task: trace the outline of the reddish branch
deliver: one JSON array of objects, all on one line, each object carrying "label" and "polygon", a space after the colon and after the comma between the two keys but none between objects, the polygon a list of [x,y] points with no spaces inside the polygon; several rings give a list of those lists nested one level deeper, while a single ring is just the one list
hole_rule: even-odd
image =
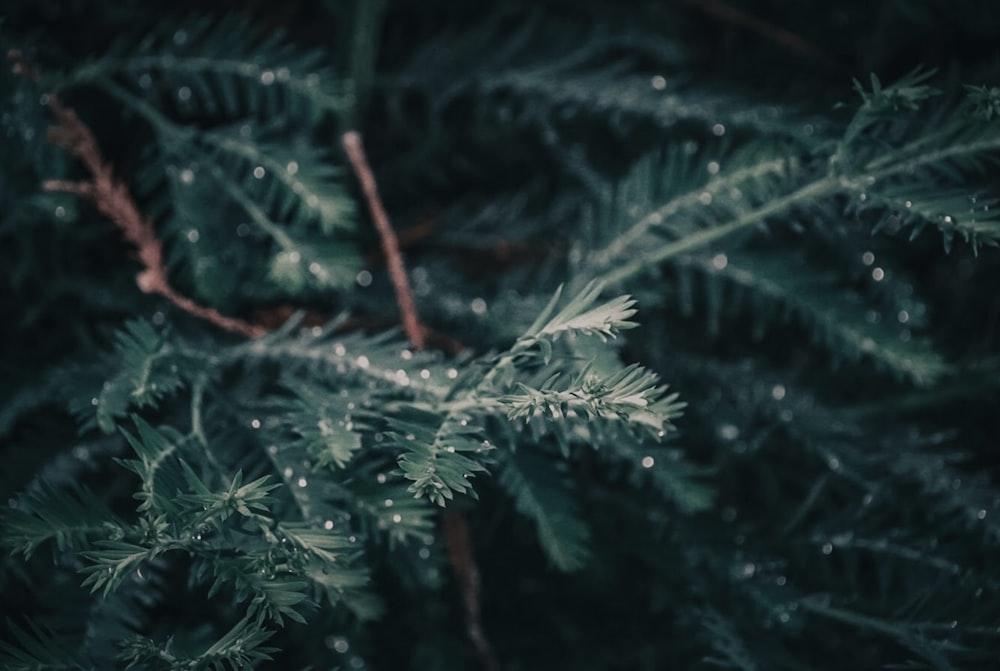
[{"label": "reddish branch", "polygon": [[348,157],[365,195],[374,224],[379,235],[400,311],[403,328],[408,338],[416,349],[422,349],[425,343],[425,332],[419,321],[412,293],[403,262],[398,240],[392,228],[377,191],[376,181],[367,160],[360,134],[354,130],[343,134],[342,142]]},{"label": "reddish branch", "polygon": [[[399,243],[379,197],[375,180],[364,151],[361,136],[355,130],[343,134],[342,142],[366,198],[376,229],[379,234],[400,312],[404,330],[414,347],[418,349],[424,347],[427,330],[420,324],[408,279],[406,274]],[[480,603],[480,578],[472,547],[469,524],[461,512],[443,516],[442,529],[448,554],[462,597],[468,637],[475,648],[486,671],[499,671],[500,665],[482,627]]]},{"label": "reddish branch", "polygon": [[[266,331],[263,327],[223,315],[214,309],[200,305],[175,290],[169,283],[165,269],[162,244],[156,235],[152,220],[141,214],[125,183],[116,177],[111,166],[103,157],[93,134],[72,109],[64,105],[53,95],[48,95],[48,103],[59,123],[48,130],[48,138],[52,143],[64,149],[79,159],[91,176],[90,180],[80,182],[49,180],[43,183],[43,189],[72,193],[88,199],[119,228],[126,240],[134,246],[145,269],[136,276],[137,286],[144,292],[161,295],[182,310],[231,332],[254,338],[263,335]],[[31,73],[20,61],[15,60],[16,66],[26,73]]]},{"label": "reddish branch", "polygon": [[799,36],[720,0],[681,0],[682,3],[708,15],[756,33],[780,47],[795,54],[815,61],[834,71],[838,71],[842,69],[838,62]]},{"label": "reddish branch", "polygon": [[475,647],[486,671],[499,671],[500,665],[482,627],[479,596],[480,576],[473,553],[468,522],[461,513],[452,513],[444,516],[442,523],[449,559],[453,567],[461,594],[466,615],[466,625],[468,637]]}]

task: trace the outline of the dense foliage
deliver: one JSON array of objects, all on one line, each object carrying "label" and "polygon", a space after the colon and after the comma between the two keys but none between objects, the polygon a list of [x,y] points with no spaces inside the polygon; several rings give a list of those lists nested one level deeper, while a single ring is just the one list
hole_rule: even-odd
[{"label": "dense foliage", "polygon": [[[5,280],[0,388],[0,613],[0,667],[14,669],[973,669],[1000,667],[1000,420],[1000,279],[997,157],[1000,153],[1000,14],[989,1],[793,2],[786,0],[456,3],[387,0],[193,3],[10,0],[0,13],[0,40],[9,58],[0,78],[0,256]],[[401,288],[387,269],[397,258],[372,226],[368,201],[340,138],[358,129],[402,250],[422,330],[400,329]],[[101,191],[101,164],[122,181]]]}]

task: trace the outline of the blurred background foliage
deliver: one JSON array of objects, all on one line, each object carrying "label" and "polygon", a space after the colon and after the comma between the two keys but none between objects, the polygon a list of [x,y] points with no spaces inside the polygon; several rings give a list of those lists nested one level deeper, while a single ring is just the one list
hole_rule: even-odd
[{"label": "blurred background foliage", "polygon": [[[469,519],[482,583],[483,626],[503,669],[986,669],[1000,665],[999,481],[1000,268],[989,210],[996,196],[1000,9],[991,0],[849,0],[825,5],[778,0],[504,2],[318,0],[193,3],[9,0],[0,13],[0,44],[27,53],[42,79],[0,74],[0,259],[5,279],[0,394],[0,499],[14,505],[44,480],[85,483],[117,511],[130,510],[133,484],[110,460],[130,454],[117,429],[135,430],[125,414],[88,414],[87,402],[132,347],[160,347],[125,323],[136,317],[230,363],[214,384],[208,434],[237,446],[266,444],[240,423],[247,412],[301,426],[327,400],[306,383],[321,367],[293,345],[265,359],[135,288],[133,252],[92,204],[38,188],[43,179],[84,176],[76,162],[43,140],[52,117],[39,98],[50,90],[78,110],[164,240],[174,286],[201,302],[273,327],[300,308],[310,329],[337,316],[349,352],[394,359],[399,341],[377,339],[399,319],[382,254],[338,142],[344,130],[359,128],[404,251],[422,320],[432,329],[432,379],[476,369],[467,357],[506,350],[527,329],[561,283],[574,293],[597,276],[636,298],[640,311],[617,356],[653,369],[688,404],[651,472],[606,460],[614,441],[537,468],[522,448],[496,478],[477,476],[478,502],[460,496],[452,505]],[[440,538],[435,509],[414,509],[413,537],[357,528],[383,612],[371,621],[344,607],[311,611],[267,641],[278,650],[257,668],[468,669],[480,665]],[[10,554],[0,574],[0,610],[10,617],[3,639],[16,641],[27,617],[81,644],[91,660],[112,660],[120,639],[188,626],[193,641],[219,636],[237,619],[239,598],[170,599],[192,579],[185,561],[153,558],[149,581],[130,583],[103,600],[87,600],[74,562]],[[572,495],[556,531],[590,539],[577,571],[561,571],[530,503],[518,495],[517,467]],[[823,179],[828,168],[847,180],[725,236],[646,264],[644,254],[755,213]],[[341,486],[377,473],[380,398]],[[169,391],[140,404],[170,424],[188,400]],[[966,210],[983,223],[975,247],[943,217]],[[845,139],[866,98],[886,105],[855,140]],[[198,359],[178,355],[176,388],[197,388]],[[923,158],[977,141],[994,151],[925,163]],[[619,363],[581,346],[575,355],[610,368]],[[222,460],[256,472],[237,447]],[[889,178],[861,184],[881,164]],[[902,81],[887,98],[877,88]]]}]

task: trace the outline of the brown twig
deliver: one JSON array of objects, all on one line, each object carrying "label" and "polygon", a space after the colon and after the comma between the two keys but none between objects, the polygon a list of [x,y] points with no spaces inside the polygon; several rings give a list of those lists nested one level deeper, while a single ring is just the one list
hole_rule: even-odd
[{"label": "brown twig", "polygon": [[449,559],[453,567],[460,590],[466,615],[467,634],[477,651],[486,671],[499,671],[500,667],[498,660],[483,630],[480,614],[479,592],[480,586],[480,576],[473,553],[468,522],[462,513],[453,513],[443,516],[442,525]]},{"label": "brown twig", "polygon": [[354,130],[343,134],[342,142],[350,162],[365,195],[375,227],[378,232],[400,311],[403,328],[408,338],[416,349],[422,349],[425,343],[425,333],[419,321],[412,293],[403,262],[398,239],[392,228],[378,193],[375,178],[366,158],[360,134]]},{"label": "brown twig", "polygon": [[[125,183],[116,177],[111,166],[103,157],[93,134],[73,110],[62,104],[55,95],[49,94],[48,103],[59,124],[48,130],[49,141],[77,157],[91,175],[90,181],[47,180],[42,185],[45,190],[71,193],[88,199],[119,228],[126,240],[134,246],[145,269],[136,276],[137,285],[143,292],[159,294],[184,311],[228,331],[254,338],[263,335],[266,331],[263,327],[223,315],[215,309],[200,305],[175,290],[169,283],[164,264],[162,244],[156,235],[153,223],[149,218],[142,216]],[[32,77],[33,71],[20,54],[14,51],[9,56],[14,62],[15,71]]]},{"label": "brown twig", "polygon": [[787,51],[817,62],[835,72],[843,70],[843,66],[833,58],[796,34],[746,12],[721,0],[681,0],[681,3],[708,15],[754,32]]},{"label": "brown twig", "polygon": [[[379,197],[374,176],[367,161],[360,134],[354,130],[343,134],[342,142],[368,203],[376,229],[379,235],[400,311],[404,329],[413,346],[418,349],[424,347],[427,331],[420,323],[402,258],[399,243]],[[500,664],[484,632],[481,619],[480,598],[480,576],[473,552],[468,521],[462,513],[452,513],[442,517],[442,529],[447,550],[462,597],[468,637],[475,648],[486,671],[499,671]]]}]

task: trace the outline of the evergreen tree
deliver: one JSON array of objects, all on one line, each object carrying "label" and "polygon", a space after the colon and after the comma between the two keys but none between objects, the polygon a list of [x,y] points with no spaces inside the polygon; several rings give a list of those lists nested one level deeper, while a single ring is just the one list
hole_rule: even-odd
[{"label": "evergreen tree", "polygon": [[847,1],[827,6],[778,0],[500,3],[345,1],[223,4],[9,0],[2,14],[0,237],[5,286],[0,394],[0,544],[0,666],[6,669],[1000,669],[1000,481],[996,454],[1000,392],[998,205],[1000,14],[991,2]]}]

